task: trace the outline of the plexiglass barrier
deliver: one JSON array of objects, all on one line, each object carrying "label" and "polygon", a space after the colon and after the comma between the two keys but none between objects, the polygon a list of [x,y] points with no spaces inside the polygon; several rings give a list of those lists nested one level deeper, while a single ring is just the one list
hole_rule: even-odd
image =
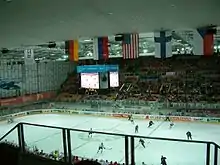
[{"label": "plexiglass barrier", "polygon": [[71,151],[72,155],[77,156],[82,159],[90,158],[88,159],[109,160],[124,163],[125,147],[125,141],[123,136],[119,136],[107,134],[97,133],[80,132],[76,131],[71,131]]},{"label": "plexiglass barrier", "polygon": [[8,125],[9,124],[6,125],[5,123],[5,127],[12,128],[11,131],[7,132],[6,133],[4,128],[4,130],[0,130],[0,137],[2,137],[2,138],[1,142],[5,142],[13,144],[17,146],[19,145],[18,136],[18,131],[15,125],[10,124]]},{"label": "plexiglass barrier", "polygon": [[37,148],[40,152],[42,149],[42,152],[49,154],[54,151],[64,152],[63,151],[62,130],[53,128],[42,127],[38,127],[31,125],[25,125],[23,126],[24,130],[24,140],[26,147],[27,147],[31,150],[36,150]]},{"label": "plexiglass barrier", "polygon": [[161,158],[162,156],[166,158],[166,160],[167,164],[190,165],[205,165],[206,163],[206,147],[207,145],[203,143],[191,143],[175,141],[168,141],[151,139],[143,138],[135,138],[135,162],[138,164],[142,164],[143,161],[146,164],[160,164],[161,162]]},{"label": "plexiglass barrier", "polygon": [[58,160],[74,163],[74,157],[77,157],[77,161],[85,159],[102,160],[119,164],[125,163],[125,165],[135,165],[148,164],[152,165],[161,164],[161,156],[168,164],[181,165],[219,165],[220,161],[220,147],[216,144],[212,142],[188,140],[184,139],[174,139],[151,137],[140,136],[112,133],[107,130],[100,131],[90,130],[82,130],[57,127],[26,123],[20,123],[1,138],[0,139],[1,142],[8,141],[18,144],[22,152],[29,150],[33,151],[37,149],[47,154],[58,153],[61,158]]}]

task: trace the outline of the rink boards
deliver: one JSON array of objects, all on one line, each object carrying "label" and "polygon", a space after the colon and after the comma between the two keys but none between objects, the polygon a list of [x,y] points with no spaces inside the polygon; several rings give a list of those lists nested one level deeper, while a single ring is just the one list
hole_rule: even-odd
[{"label": "rink boards", "polygon": [[[88,110],[77,110],[57,109],[41,109],[39,110],[33,110],[16,113],[4,116],[1,116],[0,119],[2,121],[6,120],[9,118],[14,118],[26,116],[30,115],[41,114],[61,114],[80,115],[85,115],[94,116],[105,117],[124,118],[128,118],[129,113],[121,113],[103,112],[99,112]],[[180,116],[169,116],[169,117],[171,121],[180,122],[200,122],[210,124],[220,124],[220,118],[214,117],[198,117]],[[134,119],[147,120],[151,120],[164,121],[167,117],[168,116],[160,115],[150,115],[138,114],[134,114],[132,115]]]}]

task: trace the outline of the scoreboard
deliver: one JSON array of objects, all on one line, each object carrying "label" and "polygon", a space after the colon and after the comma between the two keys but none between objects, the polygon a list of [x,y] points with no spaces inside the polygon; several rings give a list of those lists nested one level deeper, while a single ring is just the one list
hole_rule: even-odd
[{"label": "scoreboard", "polygon": [[86,65],[82,66],[77,66],[77,73],[81,74],[80,75],[81,85],[82,88],[95,89],[106,89],[112,87],[118,87],[119,85],[119,75],[118,73],[119,69],[118,65]]}]

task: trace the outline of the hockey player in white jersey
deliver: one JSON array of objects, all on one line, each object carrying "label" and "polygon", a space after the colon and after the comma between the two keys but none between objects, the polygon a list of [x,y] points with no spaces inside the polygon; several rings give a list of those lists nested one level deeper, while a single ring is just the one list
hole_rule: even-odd
[{"label": "hockey player in white jersey", "polygon": [[99,153],[100,150],[101,154],[105,148],[103,142],[99,145],[97,153]]}]

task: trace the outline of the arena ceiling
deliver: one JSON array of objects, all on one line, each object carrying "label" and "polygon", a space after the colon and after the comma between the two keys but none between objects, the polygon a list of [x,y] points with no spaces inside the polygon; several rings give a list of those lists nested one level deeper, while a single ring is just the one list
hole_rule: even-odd
[{"label": "arena ceiling", "polygon": [[[166,1],[156,0],[137,0],[133,1],[123,0],[113,0],[109,1],[105,0],[66,0],[62,1],[58,0],[0,0],[0,48],[8,48],[11,52],[4,54],[0,54],[0,57],[6,59],[10,58],[17,59],[22,59],[24,50],[29,48],[34,49],[36,58],[50,59],[65,59],[64,44],[62,41],[69,39],[75,39],[80,38],[81,47],[80,56],[83,57],[91,56],[91,40],[92,36],[112,35],[109,40],[112,44],[110,53],[114,56],[120,53],[120,43],[114,41],[114,34],[125,32],[137,32],[141,33],[141,37],[140,52],[145,55],[152,54],[153,41],[151,35],[154,33],[143,33],[164,29],[170,29],[175,30],[173,44],[181,49],[190,46],[191,32],[191,28],[201,27],[209,25],[220,25],[220,0],[170,0]],[[48,41],[56,41],[56,48],[48,48]],[[218,31],[216,38],[220,36]]]}]

